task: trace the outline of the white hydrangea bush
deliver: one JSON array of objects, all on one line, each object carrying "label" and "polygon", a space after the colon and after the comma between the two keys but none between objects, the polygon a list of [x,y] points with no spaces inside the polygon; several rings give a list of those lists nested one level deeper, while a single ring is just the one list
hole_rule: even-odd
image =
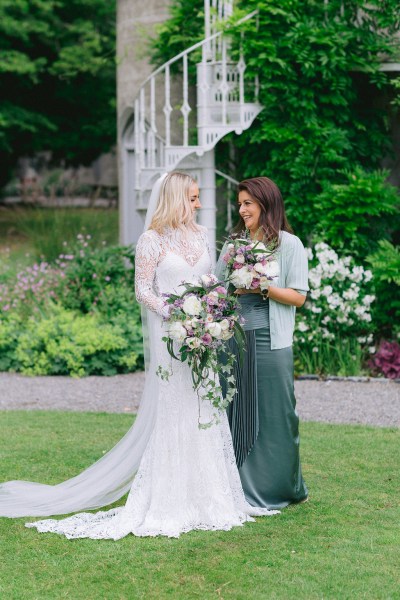
[{"label": "white hydrangea bush", "polygon": [[321,347],[321,342],[329,342],[333,345],[340,345],[344,338],[351,338],[370,353],[374,353],[373,338],[373,325],[371,315],[371,304],[376,300],[372,292],[372,271],[354,264],[352,256],[339,257],[337,253],[326,243],[317,243],[312,251],[309,247],[307,251],[309,260],[312,266],[309,272],[309,284],[310,288],[305,305],[298,313],[294,342],[300,349],[318,353]]}]

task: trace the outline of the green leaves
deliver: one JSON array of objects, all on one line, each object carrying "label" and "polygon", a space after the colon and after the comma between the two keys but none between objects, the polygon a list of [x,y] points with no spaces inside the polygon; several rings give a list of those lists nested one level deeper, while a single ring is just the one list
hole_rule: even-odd
[{"label": "green leaves", "polygon": [[3,124],[0,136],[1,184],[6,181],[17,157],[23,154],[31,155],[40,150],[52,151],[54,160],[61,158],[72,164],[89,162],[115,144],[115,3],[105,3],[101,0],[84,0],[80,1],[54,0],[15,1],[2,0],[0,7],[0,84],[3,92],[0,101],[0,118]]},{"label": "green leaves", "polygon": [[397,189],[386,182],[387,172],[376,171],[369,173],[359,167],[351,171],[345,170],[338,173],[338,179],[344,177],[343,183],[336,183],[324,182],[323,190],[316,198],[315,202],[317,229],[323,239],[335,247],[351,253],[355,256],[364,257],[370,252],[372,242],[378,233],[378,238],[390,234],[389,222],[385,217],[398,213],[399,195]]},{"label": "green leaves", "polygon": [[[236,179],[265,175],[275,180],[283,192],[290,220],[297,234],[305,240],[313,235],[319,214],[316,204],[322,191],[329,185],[343,182],[339,170],[346,168],[350,171],[359,168],[370,170],[379,168],[382,157],[388,154],[388,137],[386,115],[369,101],[370,96],[376,96],[378,88],[390,87],[387,75],[379,70],[381,56],[395,56],[396,50],[392,32],[398,19],[398,2],[344,3],[335,0],[328,2],[303,2],[299,0],[282,0],[277,11],[271,2],[243,2],[248,12],[259,7],[258,30],[255,21],[246,25],[243,43],[249,81],[257,74],[260,80],[260,101],[265,107],[251,128],[239,137],[234,137],[236,172]],[[221,150],[216,157],[226,154]]]},{"label": "green leaves", "polygon": [[387,240],[380,240],[378,244],[378,249],[372,254],[367,257],[367,261],[371,264],[373,270],[374,276],[380,280],[386,281],[390,283],[392,282],[399,286],[400,286],[400,251],[399,247],[396,247]]}]

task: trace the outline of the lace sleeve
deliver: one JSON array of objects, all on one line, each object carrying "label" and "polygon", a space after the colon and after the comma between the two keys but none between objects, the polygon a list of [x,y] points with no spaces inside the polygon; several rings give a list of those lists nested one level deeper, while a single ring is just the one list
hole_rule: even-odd
[{"label": "lace sleeve", "polygon": [[204,226],[200,225],[199,228],[202,242],[207,251],[210,261],[211,265],[213,265],[213,256],[211,250],[208,233],[208,229]]},{"label": "lace sleeve", "polygon": [[162,316],[167,316],[167,307],[163,299],[157,295],[155,288],[156,270],[161,254],[161,245],[156,233],[151,231],[147,231],[140,236],[137,243],[135,257],[135,292],[137,301],[143,304],[150,310]]}]

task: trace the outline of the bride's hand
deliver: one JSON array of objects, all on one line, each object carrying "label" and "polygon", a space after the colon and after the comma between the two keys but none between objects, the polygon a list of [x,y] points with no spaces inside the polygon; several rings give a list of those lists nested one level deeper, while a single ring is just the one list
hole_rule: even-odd
[{"label": "bride's hand", "polygon": [[168,320],[170,316],[171,308],[172,308],[170,304],[166,303],[165,303],[161,310],[161,316],[162,316],[164,320]]}]

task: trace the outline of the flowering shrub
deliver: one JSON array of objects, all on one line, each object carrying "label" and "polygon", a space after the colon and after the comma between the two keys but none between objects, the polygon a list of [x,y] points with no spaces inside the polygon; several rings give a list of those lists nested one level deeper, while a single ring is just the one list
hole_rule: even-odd
[{"label": "flowering shrub", "polygon": [[400,345],[396,342],[383,341],[381,344],[377,352],[370,361],[370,366],[379,373],[383,373],[385,377],[392,379],[400,378]]},{"label": "flowering shrub", "polygon": [[318,243],[313,250],[307,249],[312,266],[309,275],[310,291],[303,310],[299,311],[295,337],[296,350],[302,366],[310,372],[322,372],[326,367],[326,361],[320,357],[329,349],[335,349],[338,360],[331,367],[340,374],[347,375],[354,374],[353,370],[358,371],[364,355],[375,351],[372,330],[371,305],[376,298],[372,293],[372,273],[361,266],[355,265],[351,256],[340,258],[334,250],[324,243]]},{"label": "flowering shrub", "polygon": [[58,287],[59,295],[63,298],[62,302],[65,307],[85,313],[92,311],[98,304],[104,293],[111,287],[128,286],[132,291],[132,301],[134,301],[134,253],[131,247],[108,246],[104,244],[99,248],[92,245],[90,235],[79,234],[75,243],[59,256],[56,262],[62,274]]},{"label": "flowering shrub", "polygon": [[[90,245],[91,235],[84,236],[79,234],[75,243],[66,249],[56,260],[54,264],[42,261],[27,267],[18,272],[14,279],[8,279],[6,283],[0,283],[0,314],[10,311],[26,316],[37,313],[44,310],[49,301],[57,301],[65,307],[86,313],[94,310],[102,297],[107,292],[108,288],[123,287],[127,286],[132,291],[131,298],[134,303],[134,254],[132,248],[126,247],[110,247],[104,246],[97,248]],[[114,301],[118,300],[114,294]],[[104,300],[100,303],[104,306]],[[131,269],[126,267],[130,264]]]},{"label": "flowering shrub", "polygon": [[7,276],[0,278],[0,341],[0,370],[13,370],[33,374],[56,374],[60,373],[76,375],[95,373],[106,375],[133,371],[143,366],[143,355],[139,305],[135,301],[134,286],[134,257],[132,248],[103,246],[95,248],[89,235],[79,235],[75,243],[66,248],[53,264],[42,261],[23,268],[13,277],[3,269]]},{"label": "flowering shrub", "polygon": [[25,315],[37,312],[47,303],[49,299],[57,299],[56,290],[59,286],[60,279],[64,274],[46,262],[41,262],[27,267],[18,273],[15,279],[0,285],[0,312],[6,313],[10,311]]}]

